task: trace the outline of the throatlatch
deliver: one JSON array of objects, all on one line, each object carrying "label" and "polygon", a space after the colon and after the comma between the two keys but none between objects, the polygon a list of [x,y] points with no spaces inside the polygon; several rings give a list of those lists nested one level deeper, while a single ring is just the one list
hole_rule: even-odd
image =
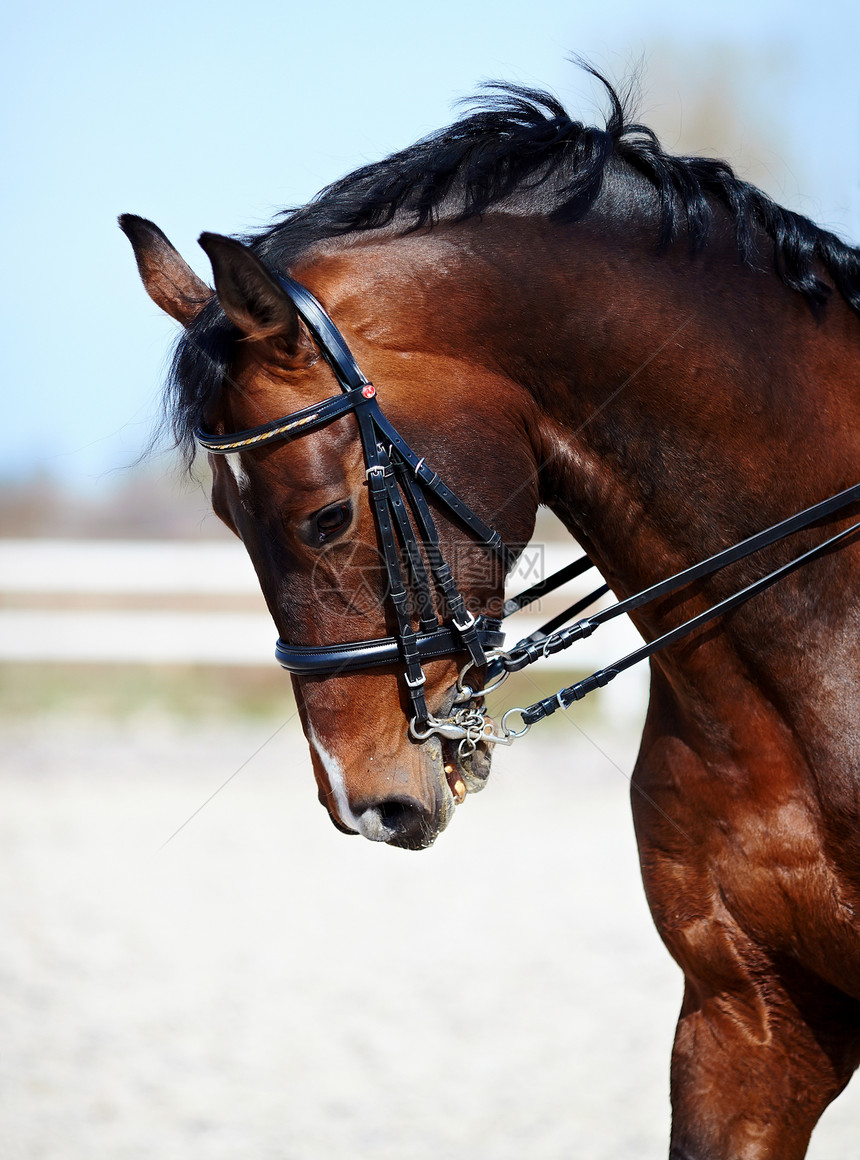
[{"label": "throatlatch", "polygon": [[[290,277],[275,275],[301,316],[341,386],[342,394],[255,428],[219,437],[197,429],[196,442],[211,454],[225,454],[307,434],[348,413],[355,413],[364,456],[368,490],[382,547],[397,635],[318,647],[276,642],[276,658],[283,668],[300,675],[333,675],[382,665],[401,664],[413,711],[408,730],[419,741],[435,735],[460,742],[461,753],[472,752],[479,743],[510,743],[537,722],[611,682],[619,673],[672,645],[722,614],[729,612],[799,568],[827,553],[860,529],[860,520],[736,593],[610,665],[530,706],[510,708],[502,717],[499,730],[486,716],[482,697],[502,684],[506,676],[588,637],[608,621],[668,595],[859,501],[860,483],[806,509],[618,603],[567,625],[609,590],[604,583],[505,652],[501,620],[594,567],[586,555],[505,603],[501,619],[470,614],[441,550],[438,534],[425,493],[430,492],[497,559],[506,575],[519,555],[444,484],[382,414],[374,385],[364,377],[338,329],[312,293]],[[440,721],[430,714],[425,700],[423,661],[464,652],[469,658],[460,675],[459,690],[451,716]],[[464,682],[468,671],[487,667],[484,687],[477,690]],[[507,725],[515,713],[523,720],[519,730]]]}]

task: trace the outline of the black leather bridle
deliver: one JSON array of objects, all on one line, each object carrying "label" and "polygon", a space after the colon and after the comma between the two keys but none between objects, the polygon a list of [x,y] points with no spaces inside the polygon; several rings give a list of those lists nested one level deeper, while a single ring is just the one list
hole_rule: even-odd
[{"label": "black leather bridle", "polygon": [[[499,619],[471,615],[441,551],[438,533],[424,492],[430,492],[499,562],[505,575],[519,555],[504,544],[500,536],[455,495],[411,448],[382,413],[374,386],[362,373],[340,332],[319,302],[304,286],[287,276],[277,276],[334,373],[342,390],[340,395],[258,427],[221,437],[196,430],[197,443],[212,454],[227,454],[310,433],[350,412],[356,416],[364,458],[370,500],[375,516],[387,577],[387,597],[393,606],[397,630],[394,636],[315,647],[276,642],[276,658],[283,668],[300,675],[328,675],[390,664],[402,664],[417,729],[430,722],[424,691],[423,661],[465,652],[475,667],[487,665],[487,650],[500,650],[504,640]],[[413,627],[413,606],[417,611],[418,628]],[[431,575],[439,598],[435,601]],[[411,582],[405,583],[404,566]]]},{"label": "black leather bridle", "polygon": [[[212,454],[228,454],[307,434],[350,412],[356,416],[364,458],[368,488],[380,540],[397,630],[397,635],[316,647],[277,641],[276,658],[282,667],[299,675],[332,675],[384,665],[401,664],[412,707],[410,733],[420,741],[434,734],[460,742],[460,753],[471,753],[479,743],[507,743],[527,732],[531,725],[605,685],[619,674],[743,603],[807,563],[827,553],[860,529],[859,521],[616,662],[530,706],[509,709],[502,717],[500,730],[485,714],[482,697],[507,676],[592,634],[603,623],[666,596],[720,570],[860,500],[860,483],[836,494],[624,600],[561,628],[608,591],[604,583],[506,652],[500,620],[594,567],[586,555],[505,603],[501,619],[470,614],[440,548],[438,535],[425,492],[433,495],[508,572],[519,554],[452,492],[403,439],[382,412],[374,385],[363,375],[342,335],[314,295],[291,277],[276,275],[337,378],[342,394],[263,425],[227,435],[215,435],[196,429],[197,444]],[[425,700],[422,661],[459,654],[468,655],[451,715],[440,721],[430,714]],[[463,681],[466,671],[486,667],[486,688],[474,689]],[[513,714],[520,714],[523,725],[517,730],[507,724]],[[411,583],[407,589],[402,561]]]}]

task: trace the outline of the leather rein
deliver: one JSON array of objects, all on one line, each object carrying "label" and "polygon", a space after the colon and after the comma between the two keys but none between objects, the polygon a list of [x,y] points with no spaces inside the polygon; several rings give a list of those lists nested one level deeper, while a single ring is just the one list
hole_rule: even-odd
[{"label": "leather rein", "polygon": [[[268,423],[228,435],[212,435],[197,427],[195,441],[210,454],[223,455],[305,435],[350,412],[356,417],[365,463],[366,478],[387,574],[387,596],[394,610],[396,635],[320,646],[292,645],[278,638],[275,655],[281,667],[298,675],[334,675],[383,665],[400,664],[411,703],[410,734],[420,742],[435,734],[459,743],[461,756],[470,754],[480,742],[508,744],[528,731],[531,725],[602,687],[621,673],[735,608],[860,530],[859,521],[610,665],[532,705],[507,709],[498,725],[486,716],[482,697],[500,686],[506,676],[590,636],[603,624],[714,573],[860,500],[859,483],[593,615],[568,623],[609,591],[604,583],[506,651],[501,620],[594,567],[586,555],[504,603],[502,618],[471,615],[444,558],[426,494],[430,493],[498,561],[506,575],[519,556],[437,476],[397,432],[382,412],[374,385],[361,372],[345,340],[322,306],[306,287],[288,276],[274,275],[302,318],[341,387],[341,394]],[[438,720],[429,711],[425,700],[423,661],[458,654],[467,654],[450,717]],[[485,687],[475,689],[464,681],[468,671],[486,668]],[[514,713],[521,716],[520,728],[508,724]],[[413,625],[413,606],[417,613],[418,628]]]}]

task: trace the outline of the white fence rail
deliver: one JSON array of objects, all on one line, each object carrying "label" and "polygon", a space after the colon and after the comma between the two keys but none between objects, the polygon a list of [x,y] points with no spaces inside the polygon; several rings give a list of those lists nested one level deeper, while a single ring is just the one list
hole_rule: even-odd
[{"label": "white fence rail", "polygon": [[[272,663],[275,628],[262,600],[253,568],[241,544],[228,542],[0,541],[0,661],[264,665]],[[595,668],[636,648],[641,640],[624,617],[575,649],[575,660],[563,653],[547,661],[547,668]],[[571,557],[567,544],[530,545],[511,581],[512,592],[563,566]],[[597,583],[586,576],[563,588],[561,596],[544,600],[542,609],[520,614],[510,620],[509,641],[530,633],[539,623]],[[73,607],[82,597],[113,599],[119,596],[143,604],[157,596],[160,607],[110,607]],[[247,598],[252,610],[210,607],[221,599]],[[207,598],[206,610],[193,609],[194,597]],[[180,608],[164,607],[173,596]]]},{"label": "white fence rail", "polygon": [[256,593],[260,590],[250,560],[240,544],[227,541],[195,542],[20,540],[0,540],[0,593],[51,593],[60,595],[108,593],[115,594],[235,594]]}]

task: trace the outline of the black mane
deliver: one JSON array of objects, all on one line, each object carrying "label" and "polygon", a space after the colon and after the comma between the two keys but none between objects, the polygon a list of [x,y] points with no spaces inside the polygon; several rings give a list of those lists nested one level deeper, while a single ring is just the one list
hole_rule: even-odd
[{"label": "black mane", "polygon": [[[534,89],[504,84],[488,84],[485,96],[471,101],[472,111],[450,126],[381,161],[363,167],[323,189],[308,205],[285,211],[271,228],[243,239],[271,267],[285,270],[313,245],[354,232],[392,227],[403,233],[431,227],[441,219],[461,221],[478,216],[513,196],[538,198],[550,191],[549,218],[563,223],[581,219],[596,202],[611,163],[618,160],[645,178],[659,200],[659,245],[665,247],[684,234],[693,253],[705,247],[718,202],[734,221],[739,255],[751,265],[762,233],[772,240],[775,271],[785,284],[803,295],[813,309],[822,308],[833,288],[818,275],[824,271],[850,306],[860,314],[860,253],[806,218],[778,206],[757,188],[737,178],[727,163],[704,158],[671,156],[663,151],[653,132],[630,117],[626,101],[603,76],[588,68],[606,89],[611,108],[604,129],[573,121],[553,95]],[[167,389],[167,408],[177,444],[193,458],[193,432],[206,405],[217,397],[224,384],[235,334],[215,299],[179,340]]]}]

